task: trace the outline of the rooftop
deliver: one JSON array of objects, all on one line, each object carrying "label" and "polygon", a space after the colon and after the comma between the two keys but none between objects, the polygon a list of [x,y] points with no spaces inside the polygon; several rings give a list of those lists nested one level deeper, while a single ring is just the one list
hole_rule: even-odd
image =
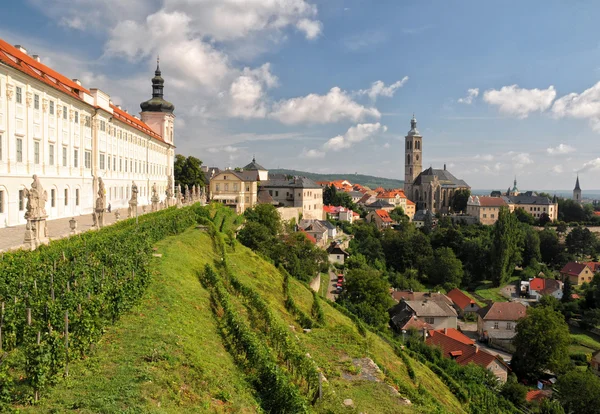
[{"label": "rooftop", "polygon": [[526,315],[526,306],[518,302],[495,302],[481,309],[477,313],[485,320],[514,321],[516,321]]}]

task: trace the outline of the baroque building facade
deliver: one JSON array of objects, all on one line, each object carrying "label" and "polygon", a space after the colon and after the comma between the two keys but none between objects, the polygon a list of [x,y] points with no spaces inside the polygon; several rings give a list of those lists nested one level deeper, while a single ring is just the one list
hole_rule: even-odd
[{"label": "baroque building facade", "polygon": [[434,213],[438,213],[446,214],[450,212],[452,200],[456,192],[462,190],[470,190],[469,185],[464,181],[457,178],[448,171],[445,164],[443,169],[434,169],[431,167],[423,171],[422,169],[423,155],[423,137],[417,129],[417,121],[413,115],[411,122],[411,128],[405,138],[405,168],[404,191],[409,200],[413,201],[416,205],[416,210],[429,210]]},{"label": "baroque building facade", "polygon": [[98,178],[102,178],[105,187],[107,204],[114,208],[126,207],[131,196],[132,181],[138,186],[138,200],[141,205],[151,203],[152,188],[155,183],[162,201],[165,197],[165,191],[173,174],[174,152],[174,106],[163,99],[164,82],[158,64],[152,83],[152,98],[141,104],[141,117],[134,116],[112,102],[109,95],[98,89],[87,89],[76,79],[69,79],[41,63],[37,55],[30,56],[23,47],[11,45],[0,39],[0,228],[26,223],[24,216],[26,203],[25,190],[34,174],[41,180],[47,192],[46,210],[49,220],[92,213],[98,188]]}]

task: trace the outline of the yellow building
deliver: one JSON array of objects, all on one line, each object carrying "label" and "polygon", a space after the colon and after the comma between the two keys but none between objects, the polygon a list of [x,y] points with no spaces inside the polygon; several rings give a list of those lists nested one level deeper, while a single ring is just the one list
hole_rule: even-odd
[{"label": "yellow building", "polygon": [[508,207],[507,201],[500,197],[478,196],[470,196],[467,205],[466,214],[475,218],[478,223],[486,225],[492,225],[497,221],[501,207]]},{"label": "yellow building", "polygon": [[251,208],[257,203],[258,183],[258,176],[256,171],[242,171],[226,170],[218,173],[211,178],[210,183],[210,190],[209,197],[211,201],[217,201],[222,203],[235,209],[238,214],[243,213],[247,208]]}]

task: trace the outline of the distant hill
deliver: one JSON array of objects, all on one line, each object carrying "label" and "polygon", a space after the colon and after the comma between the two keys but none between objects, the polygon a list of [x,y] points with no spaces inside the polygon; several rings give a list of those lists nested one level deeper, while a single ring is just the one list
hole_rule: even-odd
[{"label": "distant hill", "polygon": [[402,188],[404,184],[403,180],[399,180],[373,176],[367,175],[347,173],[349,174],[321,174],[294,170],[282,169],[270,169],[268,173],[275,174],[282,174],[298,176],[304,176],[312,179],[316,181],[331,181],[344,179],[349,181],[354,184],[360,184],[369,187],[373,189],[378,187],[389,188]]}]

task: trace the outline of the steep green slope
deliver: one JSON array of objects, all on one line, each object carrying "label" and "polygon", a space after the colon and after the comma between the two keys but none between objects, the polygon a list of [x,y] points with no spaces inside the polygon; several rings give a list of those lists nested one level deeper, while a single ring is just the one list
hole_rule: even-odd
[{"label": "steep green slope", "polygon": [[[73,409],[83,412],[261,412],[260,394],[253,387],[255,379],[253,373],[231,355],[224,343],[222,308],[211,302],[211,294],[199,281],[205,265],[222,262],[209,235],[191,228],[182,235],[171,237],[158,244],[158,253],[163,255],[154,259],[156,274],[140,304],[107,331],[92,357],[70,365],[70,377],[49,390],[36,407],[24,407],[22,412],[61,412]],[[226,259],[233,278],[258,294],[267,303],[274,318],[290,326],[289,331],[296,344],[307,352],[326,378],[323,384],[323,399],[310,409],[317,412],[367,412],[388,413],[419,412],[464,413],[461,404],[433,372],[423,365],[407,356],[403,359],[397,357],[392,347],[372,333],[361,334],[352,320],[324,301],[320,300],[326,322],[304,334],[297,318],[286,309],[282,273],[251,251],[238,244],[226,247]],[[231,301],[241,320],[255,328],[257,338],[266,338],[256,327],[258,323],[244,297],[235,291],[228,280],[225,284],[231,291]],[[306,286],[290,278],[289,293],[298,308],[311,318],[314,297]],[[352,398],[353,407],[345,407],[343,401]],[[412,404],[407,404],[404,398],[411,400]]]}]

